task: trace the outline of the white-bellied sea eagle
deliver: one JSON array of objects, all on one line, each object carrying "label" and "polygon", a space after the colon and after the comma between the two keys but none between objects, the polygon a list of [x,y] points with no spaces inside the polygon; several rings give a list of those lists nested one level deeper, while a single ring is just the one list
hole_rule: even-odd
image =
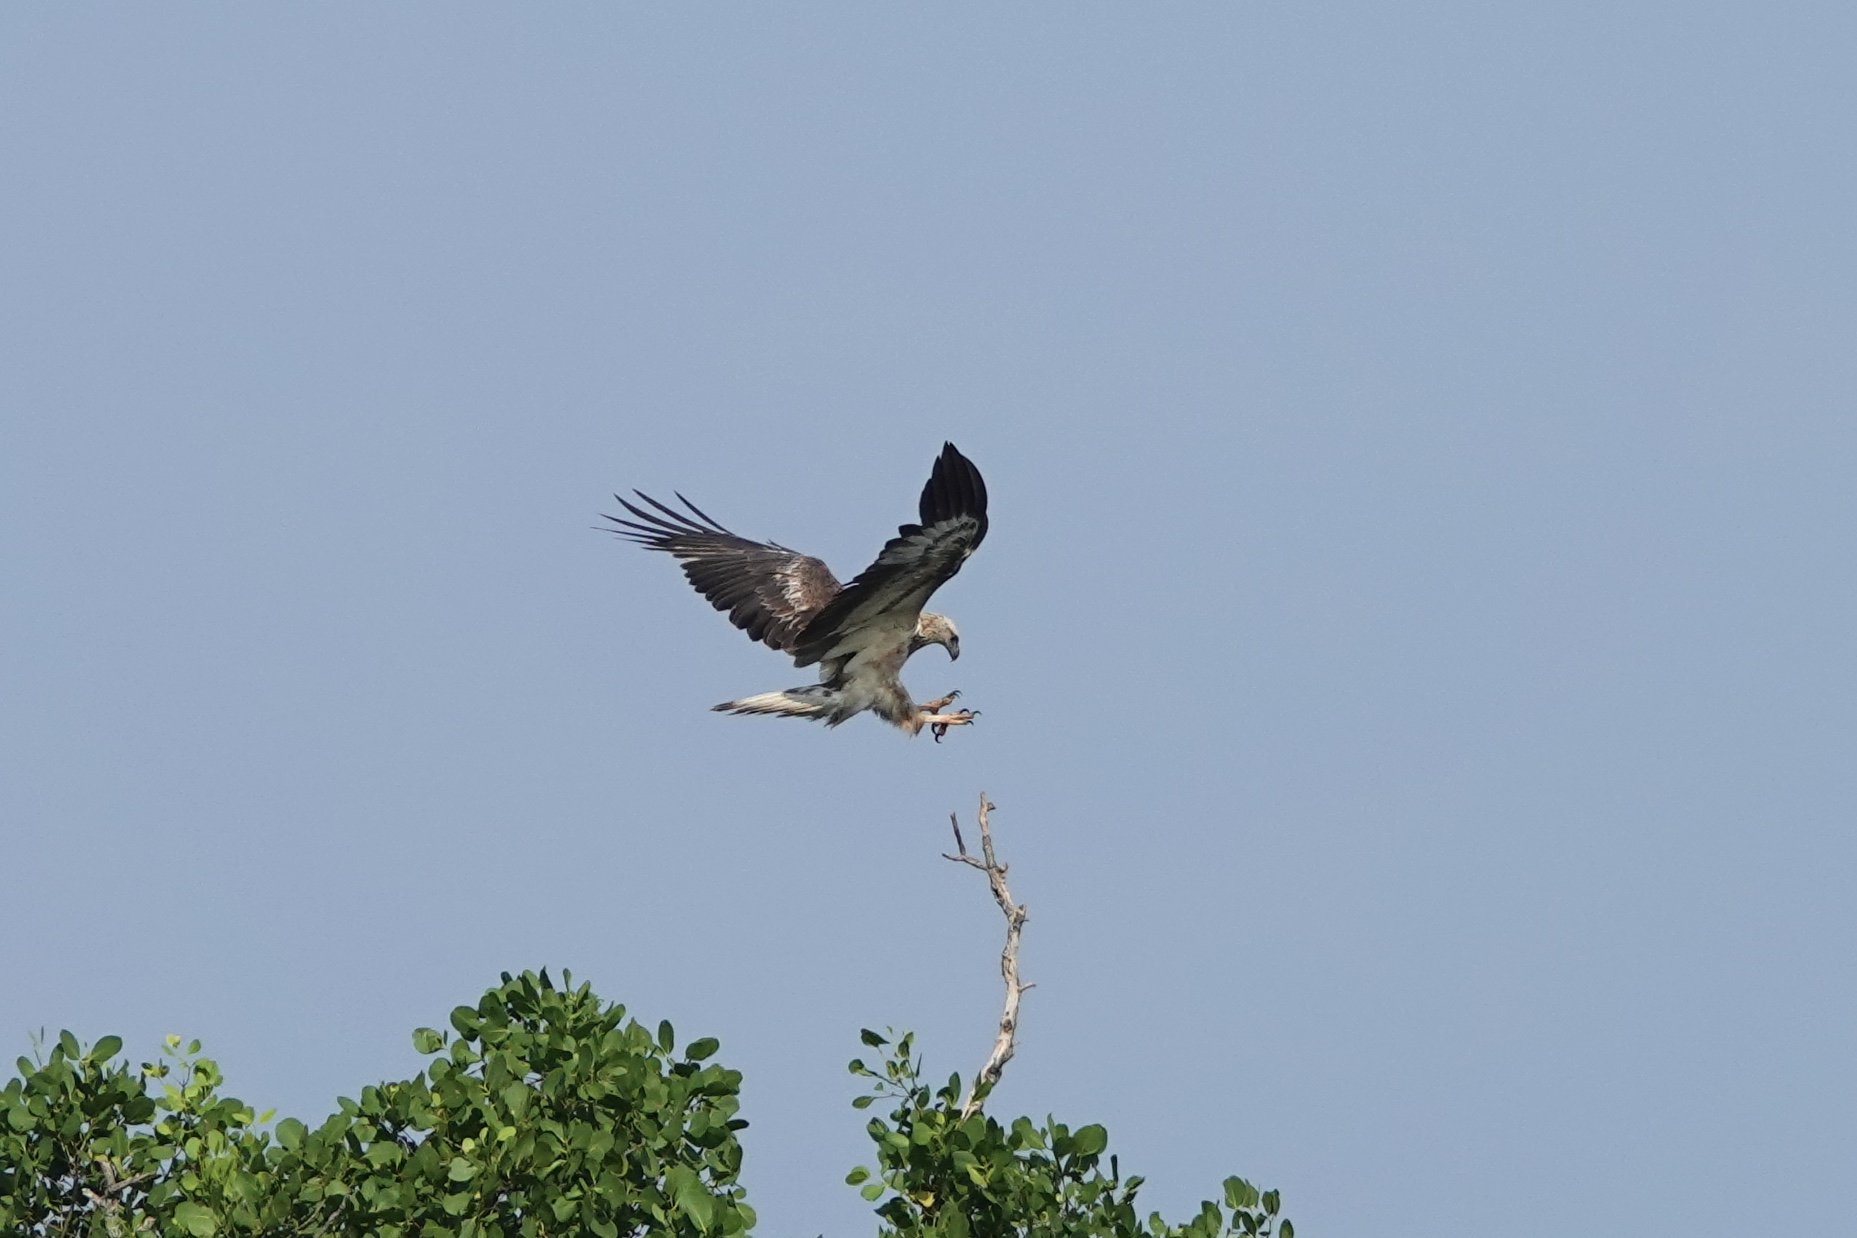
[{"label": "white-bellied sea eagle", "polygon": [[937,459],[919,500],[919,524],[903,525],[873,563],[847,585],[841,585],[822,561],[772,542],[756,542],[735,535],[678,493],[688,515],[634,490],[651,512],[615,495],[633,519],[605,516],[617,526],[609,531],[677,558],[692,585],[753,639],[792,656],[796,666],[819,665],[820,683],[745,697],[713,706],[716,711],[809,718],[835,726],[868,709],[912,735],[927,725],[939,740],[950,726],[971,724],[975,711],[948,710],[959,691],[929,702],[915,703],[899,679],[903,664],[918,650],[937,643],[958,659],[960,634],[950,618],[921,609],[935,590],[956,574],[984,538],[988,527],[985,484],[977,468],[948,442]]}]

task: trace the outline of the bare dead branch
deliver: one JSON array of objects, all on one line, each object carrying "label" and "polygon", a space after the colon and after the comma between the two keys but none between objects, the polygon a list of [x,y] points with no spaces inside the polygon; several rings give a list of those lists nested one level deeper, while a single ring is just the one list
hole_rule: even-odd
[{"label": "bare dead branch", "polygon": [[968,852],[955,814],[950,814],[958,854],[943,854],[946,859],[982,870],[987,876],[991,890],[1007,922],[1006,940],[1001,955],[1001,971],[1005,986],[1005,998],[994,1046],[976,1078],[960,1114],[964,1118],[978,1111],[1015,1051],[1021,994],[1034,985],[1020,981],[1018,955],[1022,929],[1028,917],[1027,907],[1014,901],[1006,882],[1008,866],[997,860],[988,815],[994,808],[983,791],[979,798],[978,820],[982,852],[978,859]]}]

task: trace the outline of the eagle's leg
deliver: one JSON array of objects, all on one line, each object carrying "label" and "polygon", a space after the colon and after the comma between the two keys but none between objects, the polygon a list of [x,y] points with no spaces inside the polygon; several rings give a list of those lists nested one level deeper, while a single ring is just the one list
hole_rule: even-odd
[{"label": "eagle's leg", "polygon": [[953,690],[948,695],[918,704],[917,709],[926,714],[933,714],[945,709],[962,694],[959,690]]},{"label": "eagle's leg", "polygon": [[938,744],[951,726],[971,725],[977,717],[979,711],[962,710],[951,713],[938,713],[925,708],[920,717],[920,725],[928,725],[935,740]]}]

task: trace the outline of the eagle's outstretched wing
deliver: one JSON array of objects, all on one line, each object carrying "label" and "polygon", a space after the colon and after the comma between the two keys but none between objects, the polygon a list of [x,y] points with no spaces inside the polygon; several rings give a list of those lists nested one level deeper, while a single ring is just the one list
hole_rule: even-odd
[{"label": "eagle's outstretched wing", "polygon": [[692,585],[750,637],[786,652],[813,619],[843,588],[823,562],[772,542],[755,542],[731,533],[683,496],[677,495],[693,515],[683,514],[635,490],[637,497],[658,513],[645,511],[615,494],[615,498],[636,520],[604,516],[618,527],[608,531],[676,557]]},{"label": "eagle's outstretched wing", "polygon": [[954,575],[987,534],[986,487],[977,467],[946,442],[918,503],[920,524],[900,526],[898,536],[887,543],[874,563],[841,589],[809,621],[790,646],[797,666],[805,666],[827,659],[859,629],[878,621],[903,622],[912,633],[917,616],[932,593]]}]

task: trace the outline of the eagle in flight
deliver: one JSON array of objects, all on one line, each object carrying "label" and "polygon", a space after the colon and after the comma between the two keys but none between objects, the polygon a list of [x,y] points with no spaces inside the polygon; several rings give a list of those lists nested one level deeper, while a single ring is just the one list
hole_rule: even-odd
[{"label": "eagle in flight", "polygon": [[822,561],[771,542],[757,542],[735,535],[678,493],[688,515],[634,490],[650,511],[614,495],[633,519],[604,516],[618,526],[608,531],[677,558],[691,584],[752,639],[792,656],[797,667],[820,666],[818,684],[753,695],[713,706],[716,711],[808,718],[835,726],[868,709],[912,735],[928,725],[938,742],[950,726],[971,724],[977,711],[949,710],[959,691],[923,703],[914,702],[899,678],[906,659],[929,644],[943,645],[951,660],[959,657],[959,633],[951,618],[921,609],[935,590],[956,574],[984,538],[988,527],[985,484],[977,468],[948,442],[937,459],[919,500],[919,524],[902,525],[871,565],[844,586]]}]

